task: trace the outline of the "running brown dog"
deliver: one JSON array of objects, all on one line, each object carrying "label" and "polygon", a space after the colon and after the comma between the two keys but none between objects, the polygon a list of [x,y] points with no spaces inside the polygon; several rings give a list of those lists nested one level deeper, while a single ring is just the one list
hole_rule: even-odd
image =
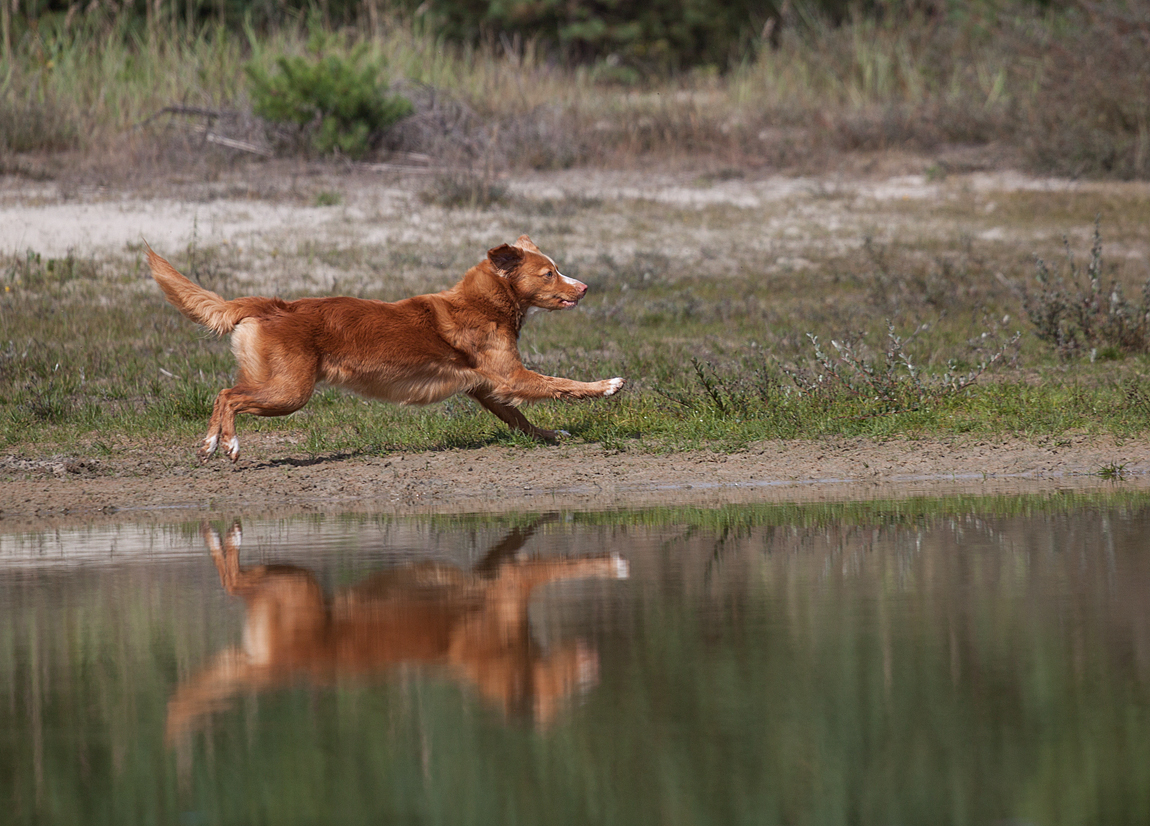
[{"label": "running brown dog", "polygon": [[170,302],[189,318],[221,336],[230,333],[238,368],[237,384],[217,395],[207,434],[197,454],[206,463],[221,443],[233,463],[240,456],[234,418],[239,412],[268,417],[288,415],[304,406],[320,383],[350,390],[366,397],[402,404],[430,404],[459,393],[467,394],[508,425],[538,439],[553,440],[567,433],[534,427],[517,408],[518,404],[549,399],[581,399],[611,396],[623,386],[623,378],[584,382],[542,375],[524,368],[516,345],[523,322],[532,311],[574,308],[587,291],[586,284],[560,274],[554,262],[523,234],[515,243],[495,247],[451,289],[392,303],[348,297],[315,297],[292,301],[256,296],[227,300],[193,283],[148,247],[147,257],[151,272]]}]

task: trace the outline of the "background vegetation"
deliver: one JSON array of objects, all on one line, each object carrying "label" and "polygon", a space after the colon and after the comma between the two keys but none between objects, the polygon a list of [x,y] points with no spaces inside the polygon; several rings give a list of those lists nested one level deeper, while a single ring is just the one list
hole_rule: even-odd
[{"label": "background vegetation", "polygon": [[[394,129],[371,123],[373,152],[405,150],[446,158],[536,168],[623,162],[638,156],[713,158],[754,166],[778,167],[813,163],[828,152],[904,148],[923,150],[949,144],[991,146],[1033,169],[1061,174],[1142,178],[1150,168],[1150,48],[1150,9],[1124,0],[1033,2],[1029,0],[879,0],[847,5],[842,0],[716,3],[700,0],[563,4],[514,0],[494,3],[436,0],[416,6],[403,2],[330,0],[314,5],[228,1],[123,4],[31,4],[4,8],[0,53],[0,154],[9,169],[20,169],[19,153],[104,150],[112,146],[164,143],[171,119],[148,120],[172,105],[207,118],[192,125],[279,152],[253,106],[253,81],[284,60],[299,60],[319,31],[327,35],[321,60],[359,55],[365,66],[387,67],[349,92],[390,85],[410,98],[416,114]],[[173,162],[180,153],[155,151]]]}]

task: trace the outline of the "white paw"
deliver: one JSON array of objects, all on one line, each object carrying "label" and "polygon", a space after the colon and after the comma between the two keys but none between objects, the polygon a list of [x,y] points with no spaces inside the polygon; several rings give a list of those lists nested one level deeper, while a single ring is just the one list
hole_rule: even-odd
[{"label": "white paw", "polygon": [[613,575],[618,579],[625,579],[629,578],[629,562],[617,553],[611,554],[611,560],[613,571]]},{"label": "white paw", "polygon": [[240,525],[233,525],[229,532],[229,540],[232,545],[237,548],[242,544],[242,529]]},{"label": "white paw", "polygon": [[571,435],[569,431],[563,430],[557,430],[556,432],[559,437],[565,437],[569,438]]},{"label": "white paw", "polygon": [[604,397],[610,396],[617,392],[624,384],[625,380],[621,377],[618,377],[607,380],[608,388],[604,393]]},{"label": "white paw", "polygon": [[222,553],[222,548],[218,532],[213,528],[206,528],[202,533],[211,554],[218,554]]},{"label": "white paw", "polygon": [[218,435],[212,435],[204,439],[201,450],[204,458],[208,458],[215,453],[218,443]]},{"label": "white paw", "polygon": [[239,446],[238,437],[234,436],[226,443],[225,452],[229,459],[234,462],[238,460],[239,456]]}]

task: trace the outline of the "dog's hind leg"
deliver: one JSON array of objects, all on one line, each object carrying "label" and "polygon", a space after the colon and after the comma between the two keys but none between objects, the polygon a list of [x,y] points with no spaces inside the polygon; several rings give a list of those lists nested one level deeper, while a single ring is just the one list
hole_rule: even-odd
[{"label": "dog's hind leg", "polygon": [[217,397],[214,404],[208,432],[205,436],[197,453],[200,463],[206,463],[216,451],[220,440],[221,424],[223,413],[221,405],[224,399],[224,394],[222,391]]},{"label": "dog's hind leg", "polygon": [[550,441],[556,441],[559,437],[571,435],[565,431],[548,430],[536,427],[517,408],[498,402],[483,390],[475,390],[469,391],[468,395],[509,426],[534,438]]},{"label": "dog's hind leg", "polygon": [[208,432],[198,453],[201,462],[207,461],[218,447],[222,447],[228,458],[235,463],[239,456],[239,445],[235,429],[235,416],[241,413],[270,417],[287,415],[303,407],[311,397],[317,380],[318,357],[306,348],[284,340],[284,336],[270,336],[264,332],[262,323],[256,319],[248,319],[239,325],[233,335],[232,346],[239,368],[236,386],[220,391],[216,399]]},{"label": "dog's hind leg", "polygon": [[206,461],[218,446],[222,446],[228,458],[235,463],[239,457],[239,445],[235,429],[235,416],[242,413],[266,417],[285,416],[303,407],[310,398],[315,386],[314,373],[306,373],[297,378],[279,379],[260,384],[242,382],[231,388],[221,391],[217,398],[208,433],[198,453],[201,461]]}]

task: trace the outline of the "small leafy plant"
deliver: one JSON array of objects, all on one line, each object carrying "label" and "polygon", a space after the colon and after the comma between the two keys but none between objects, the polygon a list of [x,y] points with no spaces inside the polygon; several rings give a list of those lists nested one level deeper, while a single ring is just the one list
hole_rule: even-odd
[{"label": "small leafy plant", "polygon": [[1051,270],[1041,258],[1036,261],[1038,290],[1026,292],[1024,299],[1025,310],[1040,339],[1053,345],[1060,358],[1071,359],[1087,354],[1092,358],[1116,358],[1129,353],[1143,353],[1150,350],[1150,279],[1143,287],[1140,301],[1134,302],[1125,297],[1120,283],[1115,280],[1108,285],[1104,284],[1100,222],[1096,219],[1090,258],[1084,274],[1074,260],[1068,240],[1064,239],[1067,275]]},{"label": "small leafy plant", "polygon": [[384,62],[381,58],[370,59],[367,54],[368,44],[360,43],[343,56],[330,51],[330,38],[313,38],[309,43],[309,56],[281,56],[274,61],[279,71],[272,73],[252,61],[244,68],[251,83],[255,114],[270,122],[294,126],[296,137],[321,154],[338,154],[353,158],[362,158],[387,128],[412,113],[413,104],[401,95],[391,94],[383,78]]},{"label": "small leafy plant", "polygon": [[1124,462],[1111,462],[1101,467],[1096,473],[1101,478],[1113,481],[1120,481],[1126,479],[1128,464],[1130,463]]}]

